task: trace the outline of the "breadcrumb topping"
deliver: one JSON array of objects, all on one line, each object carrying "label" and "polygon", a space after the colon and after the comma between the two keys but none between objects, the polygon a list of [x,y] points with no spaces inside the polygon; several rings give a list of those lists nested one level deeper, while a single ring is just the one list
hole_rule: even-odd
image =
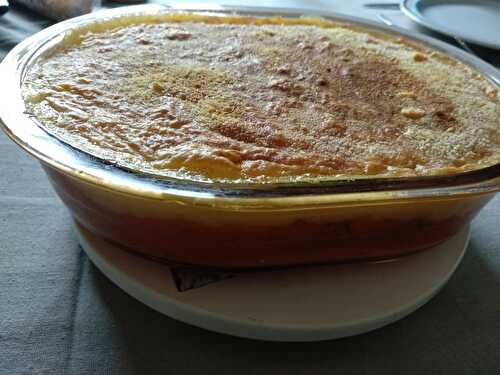
[{"label": "breadcrumb topping", "polygon": [[363,176],[412,176],[456,173],[480,168],[500,162],[500,108],[496,87],[467,66],[420,45],[347,25],[312,19],[297,20],[202,16],[186,14],[112,20],[75,30],[56,48],[37,62],[28,72],[23,89],[28,108],[46,130],[75,147],[134,171],[205,181],[255,181],[268,182]]}]

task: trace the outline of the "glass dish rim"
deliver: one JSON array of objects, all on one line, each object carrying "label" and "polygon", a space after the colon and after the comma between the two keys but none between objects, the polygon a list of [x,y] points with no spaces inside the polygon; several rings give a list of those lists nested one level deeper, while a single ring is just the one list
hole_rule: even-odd
[{"label": "glass dish rim", "polygon": [[70,29],[94,21],[135,14],[153,14],[176,12],[201,12],[205,15],[224,16],[237,15],[259,17],[281,16],[285,17],[318,16],[328,20],[356,25],[378,32],[403,37],[439,51],[468,65],[481,74],[495,85],[500,87],[500,72],[485,62],[455,47],[435,39],[393,26],[389,27],[366,19],[330,12],[295,9],[284,9],[256,7],[203,6],[184,4],[180,8],[155,4],[122,7],[100,11],[61,22],[41,31],[22,42],[11,51],[0,64],[0,80],[6,80],[6,88],[0,94],[0,99],[8,104],[0,108],[0,124],[9,137],[22,148],[43,163],[65,174],[106,189],[150,199],[164,199],[171,196],[183,201],[195,199],[199,204],[208,200],[229,201],[237,205],[241,204],[255,206],[272,203],[279,207],[292,203],[301,205],[352,202],[385,201],[389,199],[487,194],[500,191],[500,163],[482,169],[456,174],[436,176],[385,178],[361,177],[334,179],[316,182],[268,183],[261,184],[215,183],[199,182],[185,179],[154,176],[139,172],[132,172],[78,150],[47,133],[38,125],[36,120],[25,113],[24,101],[21,96],[21,85],[25,72],[41,53],[59,40]]}]

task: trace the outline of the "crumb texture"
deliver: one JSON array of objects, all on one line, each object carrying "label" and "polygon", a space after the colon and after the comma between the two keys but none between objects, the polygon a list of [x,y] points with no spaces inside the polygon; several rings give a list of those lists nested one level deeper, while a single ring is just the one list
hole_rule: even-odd
[{"label": "crumb texture", "polygon": [[71,32],[62,43],[44,56],[30,69],[24,82],[23,94],[29,110],[50,133],[79,149],[132,170],[158,175],[206,181],[272,182],[352,176],[408,176],[448,174],[477,169],[500,162],[500,111],[496,87],[466,66],[419,45],[357,28],[316,20],[286,21],[282,19],[259,20],[188,15],[126,19],[105,22]]}]

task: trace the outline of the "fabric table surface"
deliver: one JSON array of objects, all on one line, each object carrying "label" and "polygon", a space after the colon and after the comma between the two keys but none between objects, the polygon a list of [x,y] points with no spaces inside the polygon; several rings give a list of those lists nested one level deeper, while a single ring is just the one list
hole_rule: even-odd
[{"label": "fabric table surface", "polygon": [[[72,229],[70,216],[49,185],[38,163],[22,151],[0,131],[0,374],[275,374],[500,374],[500,196],[490,202],[473,223],[468,251],[458,269],[444,289],[427,304],[403,320],[378,330],[354,337],[317,343],[270,343],[237,338],[210,332],[175,321],[150,309],[126,294],[108,280],[92,264],[80,248]],[[362,5],[368,1],[283,1],[254,1],[253,5],[326,9],[374,18],[381,12],[396,24],[423,32],[398,11],[369,9]],[[17,7],[0,18],[0,60],[16,43],[51,23]],[[477,48],[477,52],[493,63],[500,64],[498,53]]]}]

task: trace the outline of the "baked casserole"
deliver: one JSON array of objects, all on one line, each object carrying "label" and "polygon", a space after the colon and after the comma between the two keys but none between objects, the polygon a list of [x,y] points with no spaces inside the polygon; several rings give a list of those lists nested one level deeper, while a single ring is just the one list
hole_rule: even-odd
[{"label": "baked casserole", "polygon": [[[172,262],[220,267],[255,267],[394,257],[439,244],[467,225],[499,188],[500,136],[500,112],[498,87],[475,66],[490,72],[484,63],[474,60],[474,66],[464,63],[465,56],[459,52],[445,53],[441,44],[358,22],[317,18],[246,16],[189,12],[163,11],[107,16],[88,15],[22,45],[1,65],[22,67],[19,82],[9,81],[21,98],[23,112],[16,119],[30,118],[21,132],[10,115],[0,109],[0,115],[11,138],[40,159],[54,187],[78,223],[90,231],[129,250]],[[9,71],[0,67],[0,78],[8,77]],[[16,52],[23,63],[13,64]]]},{"label": "baked casserole", "polygon": [[458,173],[500,163],[500,111],[496,87],[464,64],[408,40],[380,35],[363,29],[324,20],[203,16],[191,14],[176,15],[133,17],[93,24],[70,32],[62,43],[30,69],[24,83],[24,96],[30,111],[48,131],[76,148],[129,169],[150,174],[202,181],[281,182],[359,176],[415,176]]}]

